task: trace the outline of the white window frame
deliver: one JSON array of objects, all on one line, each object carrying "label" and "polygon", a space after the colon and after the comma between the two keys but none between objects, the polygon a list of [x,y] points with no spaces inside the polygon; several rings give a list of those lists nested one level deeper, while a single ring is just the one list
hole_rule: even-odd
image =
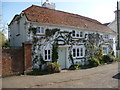
[{"label": "white window frame", "polygon": [[[106,46],[101,47],[103,48],[103,53],[104,55],[108,54],[108,47]],[[106,50],[107,51],[104,50],[105,48]]]},{"label": "white window frame", "polygon": [[109,35],[107,34],[105,34],[104,37],[105,39],[109,39]]},{"label": "white window frame", "polygon": [[[72,50],[72,54],[73,58],[80,58],[84,57],[85,53],[85,49],[84,46],[76,46],[75,48],[74,46]],[[73,51],[74,49],[75,51],[74,53]],[[81,51],[82,49],[82,53]]]},{"label": "white window frame", "polygon": [[[73,30],[72,32],[73,34],[73,31],[75,31],[74,35],[75,34],[74,36],[72,33],[73,39],[74,38],[83,38],[84,34],[82,31],[81,31]],[[81,34],[82,34],[82,35],[81,36]]]},{"label": "white window frame", "polygon": [[[49,49],[45,49],[44,51],[44,60],[47,61],[51,61],[51,50]],[[47,52],[46,54],[45,52],[46,50]],[[49,52],[50,52],[50,53],[49,54]]]},{"label": "white window frame", "polygon": [[43,27],[37,27],[37,34],[45,34],[45,28]]}]

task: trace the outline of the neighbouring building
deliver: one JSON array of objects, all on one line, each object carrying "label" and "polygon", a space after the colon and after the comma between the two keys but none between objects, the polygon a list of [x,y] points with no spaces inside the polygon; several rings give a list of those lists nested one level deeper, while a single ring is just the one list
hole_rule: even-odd
[{"label": "neighbouring building", "polygon": [[51,3],[47,0],[42,6],[42,7],[34,5],[31,6],[21,12],[20,15],[15,15],[13,19],[9,25],[9,34],[10,46],[22,46],[22,43],[27,42],[32,42],[33,44],[32,50],[33,50],[32,56],[34,67],[39,66],[41,65],[43,61],[52,61],[57,58],[58,62],[61,65],[62,69],[65,68],[69,68],[69,67],[72,63],[76,63],[85,64],[89,58],[93,57],[98,53],[100,49],[102,49],[104,54],[111,54],[112,52],[116,52],[116,42],[115,44],[116,33],[108,27],[103,25],[99,22],[96,20],[86,17],[79,15],[66,12],[57,10],[55,10],[55,4]]},{"label": "neighbouring building", "polygon": [[116,43],[119,43],[116,47],[117,47],[116,50],[117,48],[116,53],[116,57],[119,58],[120,58],[120,9],[119,10],[120,6],[120,2],[117,2],[118,6],[117,4],[117,9],[119,9],[115,11],[115,20],[110,23],[111,24],[106,25],[114,31],[117,32],[116,39]]}]

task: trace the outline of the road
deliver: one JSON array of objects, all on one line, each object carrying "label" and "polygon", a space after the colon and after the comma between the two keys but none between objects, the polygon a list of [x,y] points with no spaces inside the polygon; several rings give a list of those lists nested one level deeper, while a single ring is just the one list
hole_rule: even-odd
[{"label": "road", "polygon": [[114,63],[110,64],[104,65],[89,69],[84,69],[72,71],[69,71],[65,70],[60,73],[51,74],[47,75],[35,76],[26,75],[18,76],[14,76],[10,77],[2,78],[2,87],[5,88],[118,88],[118,78],[116,78],[116,74],[118,74],[118,63]]}]

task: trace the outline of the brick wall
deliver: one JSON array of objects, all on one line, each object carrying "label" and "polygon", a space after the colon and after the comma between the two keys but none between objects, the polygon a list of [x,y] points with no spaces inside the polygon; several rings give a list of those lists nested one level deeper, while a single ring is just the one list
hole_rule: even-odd
[{"label": "brick wall", "polygon": [[21,47],[22,48],[17,48],[7,49],[3,49],[2,52],[2,74],[4,75],[18,73],[22,73],[23,71],[23,48]]},{"label": "brick wall", "polygon": [[28,72],[32,70],[32,58],[31,60],[32,56],[32,49],[31,48],[32,44],[30,43],[25,43],[23,44],[24,50],[24,73]]},{"label": "brick wall", "polygon": [[20,47],[8,49],[3,49],[2,52],[2,76],[4,76],[16,74],[22,74],[27,71],[30,70],[28,71],[32,70],[32,66],[31,62],[32,64],[31,55],[31,45],[30,43],[26,43],[22,45],[24,46],[22,47]]}]

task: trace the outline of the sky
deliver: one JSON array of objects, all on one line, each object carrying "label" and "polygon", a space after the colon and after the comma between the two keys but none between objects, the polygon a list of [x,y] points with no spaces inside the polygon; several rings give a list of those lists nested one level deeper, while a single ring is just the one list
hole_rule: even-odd
[{"label": "sky", "polygon": [[[104,23],[112,22],[115,18],[114,10],[115,11],[117,7],[117,0],[50,0],[48,1],[52,2],[56,4],[56,10],[59,10],[68,12],[81,15],[84,16],[94,19],[98,20],[99,22]],[[2,17],[4,26],[10,23],[10,22],[13,18],[15,14],[19,14],[25,9],[32,5],[32,4],[35,5],[41,6],[41,2],[45,2],[47,0],[2,0]]]}]

